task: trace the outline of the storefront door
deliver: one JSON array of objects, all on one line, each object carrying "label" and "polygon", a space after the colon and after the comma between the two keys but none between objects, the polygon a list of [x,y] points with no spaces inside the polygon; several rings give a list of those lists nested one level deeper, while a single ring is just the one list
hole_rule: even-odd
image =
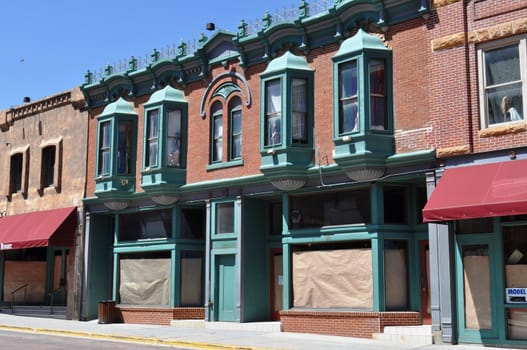
[{"label": "storefront door", "polygon": [[497,307],[499,295],[496,284],[496,248],[491,242],[491,235],[457,235],[456,264],[457,308],[459,337],[459,342],[483,342],[487,339],[495,339],[498,334]]},{"label": "storefront door", "polygon": [[217,275],[218,277],[218,321],[236,321],[236,295],[234,286],[236,286],[236,276],[235,255],[218,255]]}]

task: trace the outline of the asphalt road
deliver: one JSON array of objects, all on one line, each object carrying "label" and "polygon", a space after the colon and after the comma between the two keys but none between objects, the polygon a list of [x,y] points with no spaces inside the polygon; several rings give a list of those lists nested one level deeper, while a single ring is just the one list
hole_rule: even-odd
[{"label": "asphalt road", "polygon": [[168,347],[161,345],[148,345],[136,343],[101,340],[86,338],[63,336],[57,336],[42,334],[37,334],[25,332],[7,331],[0,331],[0,350],[6,350],[25,349],[30,350],[34,349],[43,350],[60,350],[67,349],[84,350],[93,349],[104,350],[108,349],[117,350],[143,350],[168,349],[186,349],[179,347]]}]

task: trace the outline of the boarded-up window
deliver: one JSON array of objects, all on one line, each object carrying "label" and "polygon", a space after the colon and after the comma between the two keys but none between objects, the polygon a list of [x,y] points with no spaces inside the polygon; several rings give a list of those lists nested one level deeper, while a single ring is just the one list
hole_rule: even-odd
[{"label": "boarded-up window", "polygon": [[171,261],[170,257],[162,257],[166,254],[159,254],[159,256],[154,257],[123,256],[120,260],[120,285],[119,289],[120,297],[121,304],[140,305],[169,305],[170,301],[170,287]]},{"label": "boarded-up window", "polygon": [[468,329],[492,329],[491,305],[490,282],[489,261],[488,250],[488,246],[466,246],[463,252],[464,284],[465,300],[465,327]]},{"label": "boarded-up window", "polygon": [[373,305],[373,294],[372,261],[371,248],[357,248],[352,249],[315,250],[309,251],[295,251],[292,258],[293,262],[293,277],[294,307],[317,308],[350,308],[371,309]]}]

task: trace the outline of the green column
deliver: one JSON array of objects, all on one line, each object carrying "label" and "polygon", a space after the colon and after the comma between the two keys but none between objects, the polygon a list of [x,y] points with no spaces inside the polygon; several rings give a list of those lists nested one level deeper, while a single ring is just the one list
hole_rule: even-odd
[{"label": "green column", "polygon": [[[113,265],[112,284],[113,282],[112,291],[112,300],[118,301],[118,297],[119,279],[119,254],[114,252],[113,246],[112,248],[113,258]],[[114,247],[118,243],[119,221],[120,218],[118,214],[115,214],[114,237]]]},{"label": "green column", "polygon": [[385,289],[384,266],[384,241],[382,237],[376,237],[371,240],[372,253],[373,297],[373,311],[385,311]]},{"label": "green column", "polygon": [[289,243],[287,243],[287,238],[283,236],[288,235],[289,231],[288,223],[289,203],[289,199],[287,193],[284,192],[282,195],[282,225],[283,229],[282,234],[283,262],[283,309],[286,310],[291,309],[293,305],[291,305],[292,287],[292,272],[291,251],[290,253],[291,248]]},{"label": "green column", "polygon": [[180,295],[180,290],[179,286],[181,285],[179,269],[178,268],[180,265],[180,252],[177,248],[171,249],[171,268],[170,291],[170,304],[172,307],[179,306]]}]

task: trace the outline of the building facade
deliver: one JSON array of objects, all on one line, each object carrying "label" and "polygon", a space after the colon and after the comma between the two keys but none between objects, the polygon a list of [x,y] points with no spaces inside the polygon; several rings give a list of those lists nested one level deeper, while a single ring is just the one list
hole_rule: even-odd
[{"label": "building facade", "polygon": [[66,306],[66,318],[79,318],[81,281],[76,271],[81,271],[82,251],[83,216],[82,212],[85,184],[87,133],[87,114],[83,112],[84,98],[79,87],[32,102],[28,101],[21,105],[0,112],[0,180],[0,283],[1,303],[6,306],[25,305]]},{"label": "building facade", "polygon": [[[301,0],[294,18],[279,21],[267,13],[256,31],[242,20],[236,32],[219,31],[201,38],[195,48],[182,42],[173,52],[154,51],[146,65],[132,57],[124,72],[108,66],[101,77],[88,72],[81,88],[88,121],[79,140],[86,140],[84,204],[75,269],[79,287],[78,318],[97,319],[102,300],[115,301],[118,318],[124,322],[168,324],[175,319],[240,322],[280,320],[283,331],[369,337],[388,326],[431,324],[436,342],[526,345],[527,335],[524,324],[527,286],[523,279],[526,227],[527,129],[526,116],[527,5],[520,1],[480,0],[363,0],[336,1],[317,13]],[[49,201],[31,203],[21,194],[34,180],[11,170],[9,184],[4,190],[9,215],[32,211]],[[19,141],[13,150],[0,154],[13,170],[30,162],[26,149],[37,147]],[[12,111],[3,114],[2,132],[13,132],[18,121]],[[27,127],[23,126],[12,139],[24,140]],[[14,212],[21,203],[34,207]],[[39,120],[32,132],[45,130]],[[41,141],[37,146],[45,150],[50,141]],[[3,253],[4,266],[10,254]]]},{"label": "building facade", "polygon": [[525,68],[527,24],[527,3],[513,1],[439,1],[431,17],[433,27],[429,50],[432,63],[429,68],[430,86],[430,109],[433,119],[428,137],[435,140],[438,169],[428,177],[428,191],[431,196],[423,211],[425,222],[429,222],[429,235],[431,254],[430,264],[433,288],[431,307],[434,330],[441,330],[444,341],[520,345],[526,345],[525,320],[525,300],[522,296],[526,285],[523,269],[524,238],[527,233],[525,200],[526,178],[526,95]]},{"label": "building facade", "polygon": [[99,299],[114,299],[123,322],[153,322],[167,324],[173,319],[197,318],[209,321],[251,322],[280,319],[284,330],[370,337],[387,325],[430,323],[427,259],[427,225],[423,223],[420,210],[426,202],[426,172],[435,169],[435,151],[427,145],[398,147],[397,132],[417,127],[410,107],[397,109],[405,95],[396,93],[416,86],[411,76],[402,81],[397,69],[420,55],[398,37],[400,32],[426,48],[426,21],[432,9],[427,1],[398,1],[386,6],[377,1],[338,1],[320,14],[310,16],[307,2],[300,2],[297,18],[276,24],[270,15],[264,16],[261,30],[251,34],[243,20],[236,33],[220,31],[208,38],[203,36],[193,53],[183,42],[174,55],[163,57],[155,50],[150,63],[140,68],[133,57],[126,72],[117,72],[108,67],[104,76],[97,79],[89,72],[82,87],[90,114],[86,211],[86,259],[83,318],[95,318]]}]

